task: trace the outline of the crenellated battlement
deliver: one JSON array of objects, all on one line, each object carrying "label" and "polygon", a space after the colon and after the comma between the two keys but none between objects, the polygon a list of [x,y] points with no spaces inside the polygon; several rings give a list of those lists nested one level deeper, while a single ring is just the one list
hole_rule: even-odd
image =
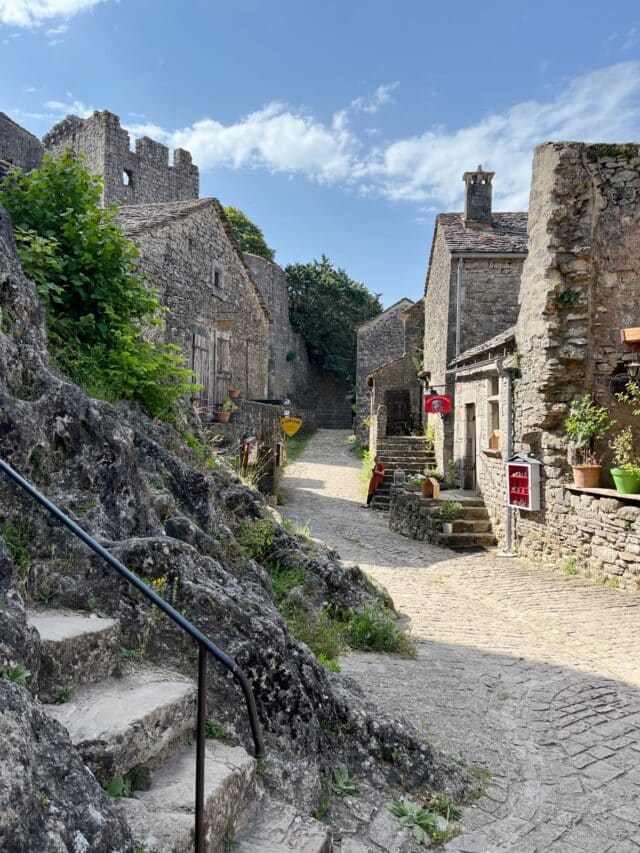
[{"label": "crenellated battlement", "polygon": [[171,165],[169,148],[162,143],[145,136],[135,140],[135,150],[131,150],[130,134],[121,126],[119,117],[108,111],[97,111],[85,120],[72,114],[56,124],[43,140],[45,151],[58,157],[68,148],[85,157],[90,171],[101,176],[105,183],[103,198],[105,204],[134,204],[189,200],[199,197],[199,171],[188,151],[176,148]]}]

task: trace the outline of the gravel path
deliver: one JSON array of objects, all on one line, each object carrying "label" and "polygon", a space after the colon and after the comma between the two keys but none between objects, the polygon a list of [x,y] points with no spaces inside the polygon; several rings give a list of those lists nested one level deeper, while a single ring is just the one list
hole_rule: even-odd
[{"label": "gravel path", "polygon": [[284,478],[282,515],[311,526],[312,534],[334,547],[345,561],[355,562],[389,591],[419,644],[417,661],[372,654],[351,654],[341,659],[343,671],[357,679],[380,705],[413,721],[446,753],[487,772],[487,794],[465,811],[459,835],[446,850],[473,853],[502,850],[566,853],[624,853],[640,849],[640,595],[602,587],[582,579],[490,553],[462,555],[430,544],[412,541],[389,531],[386,516],[364,509],[359,461],[349,452],[346,431],[319,431]]}]

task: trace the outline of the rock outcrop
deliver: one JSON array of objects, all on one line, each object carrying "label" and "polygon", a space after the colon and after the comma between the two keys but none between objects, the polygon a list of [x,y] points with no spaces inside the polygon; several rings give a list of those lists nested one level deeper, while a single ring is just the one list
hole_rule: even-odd
[{"label": "rock outcrop", "polygon": [[[249,523],[269,526],[273,559],[293,562],[312,579],[308,590],[309,606],[357,609],[382,599],[358,569],[344,567],[334,552],[284,531],[260,496],[221,464],[209,471],[182,440],[179,429],[150,420],[131,407],[92,400],[48,364],[43,310],[34,288],[21,272],[7,214],[0,208],[0,455],[140,576],[147,579],[208,636],[236,659],[251,679],[269,752],[264,784],[281,797],[311,811],[320,793],[320,775],[339,761],[366,777],[372,786],[426,786],[462,797],[470,786],[464,773],[438,756],[416,730],[378,713],[347,680],[327,673],[307,647],[294,639],[276,606],[268,572],[241,545],[235,534]],[[47,714],[37,696],[51,695],[50,673],[38,635],[27,623],[23,600],[52,609],[103,613],[118,624],[123,648],[152,664],[173,667],[188,676],[195,674],[196,649],[174,624],[159,614],[130,586],[0,475],[0,530],[9,548],[0,547],[0,664],[5,672],[18,665],[31,672],[22,686],[0,677],[0,724],[4,744],[11,743],[0,768],[0,848],[14,850],[133,850],[126,823],[79,757],[64,729]],[[242,695],[224,672],[211,665],[209,684],[210,713],[223,723],[236,742],[250,747]]]}]

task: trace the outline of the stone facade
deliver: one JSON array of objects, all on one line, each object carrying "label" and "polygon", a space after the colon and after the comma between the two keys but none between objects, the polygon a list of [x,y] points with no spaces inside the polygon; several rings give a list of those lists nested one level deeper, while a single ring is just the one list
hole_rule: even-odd
[{"label": "stone facade", "polygon": [[304,407],[314,408],[310,397],[311,371],[304,342],[300,335],[294,332],[291,326],[289,316],[289,299],[286,278],[281,267],[261,257],[246,252],[244,256],[256,284],[269,308],[271,320],[269,330],[268,387],[267,396],[271,399],[288,398]]},{"label": "stone facade", "polygon": [[157,289],[160,301],[169,309],[164,326],[151,329],[149,335],[160,334],[169,342],[179,346],[193,365],[199,383],[204,386],[200,393],[201,407],[211,409],[224,400],[230,387],[238,387],[246,399],[265,399],[267,392],[267,363],[269,314],[236,242],[220,203],[214,199],[122,207],[117,221],[140,248],[140,267],[147,275],[152,286]]},{"label": "stone facade", "polygon": [[[517,512],[515,527],[520,551],[531,556],[552,557],[575,553],[584,558],[592,571],[619,576],[625,585],[635,585],[638,577],[630,555],[635,554],[635,514],[628,500],[594,496],[592,500],[570,498],[566,490],[569,455],[563,425],[571,400],[587,392],[609,408],[620,426],[631,421],[628,409],[618,403],[608,387],[613,376],[625,370],[625,354],[619,338],[619,329],[640,324],[640,147],[636,145],[590,145],[579,143],[545,143],[535,150],[530,202],[529,255],[524,266],[516,338],[522,376],[518,384],[514,430],[518,447],[536,455],[543,463],[542,506],[540,513]],[[589,530],[597,534],[592,540],[587,539]]]},{"label": "stone facade", "polygon": [[169,165],[169,148],[145,136],[135,141],[135,151],[131,151],[130,136],[121,126],[119,117],[108,111],[96,111],[87,120],[71,115],[55,125],[43,139],[45,151],[58,157],[68,148],[84,157],[91,172],[102,177],[105,183],[103,198],[105,206],[115,203],[121,205],[141,204],[196,199],[199,195],[199,170],[192,162],[190,153],[181,148],[174,150],[173,165]]},{"label": "stone facade", "polygon": [[357,335],[356,400],[356,415],[354,427],[357,437],[364,443],[369,442],[369,425],[364,422],[371,415],[371,389],[366,379],[378,368],[402,356],[405,350],[404,333],[404,325],[402,321],[402,313],[414,303],[410,299],[402,298],[383,312],[360,326]]},{"label": "stone facade", "polygon": [[28,171],[38,168],[41,162],[43,151],[43,146],[39,139],[20,126],[4,113],[0,112],[0,178],[11,168],[16,167]]},{"label": "stone facade", "polygon": [[399,318],[402,325],[403,355],[375,369],[369,379],[370,400],[369,405],[370,425],[367,436],[370,449],[375,453],[379,439],[396,434],[409,434],[410,431],[418,429],[423,433],[423,420],[422,405],[423,387],[417,376],[424,331],[424,315],[423,302],[419,301],[402,311]]},{"label": "stone facade", "polygon": [[[461,353],[504,331],[515,323],[518,315],[518,295],[527,242],[526,213],[490,213],[491,183],[478,182],[474,177],[494,174],[483,172],[479,166],[479,173],[465,173],[465,214],[447,213],[437,215],[426,281],[424,305],[425,318],[424,353],[423,363],[431,384],[438,392],[451,394],[455,404],[455,387],[450,363]],[[447,417],[429,416],[429,423],[435,434],[435,450],[438,467],[444,469],[448,460],[454,458],[455,405],[454,412]],[[470,191],[480,193],[481,197],[469,199]]]}]

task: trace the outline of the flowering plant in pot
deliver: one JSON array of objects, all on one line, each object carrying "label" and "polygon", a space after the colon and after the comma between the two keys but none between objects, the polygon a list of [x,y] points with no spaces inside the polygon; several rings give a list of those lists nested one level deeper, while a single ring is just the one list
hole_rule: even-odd
[{"label": "flowering plant in pot", "polygon": [[440,505],[438,513],[442,521],[443,534],[451,534],[453,531],[453,522],[458,516],[461,509],[461,505],[459,502],[451,501],[443,501]]},{"label": "flowering plant in pot", "polygon": [[575,443],[579,457],[579,463],[572,466],[575,486],[582,488],[594,488],[599,486],[601,471],[601,459],[595,455],[595,445],[609,430],[616,423],[611,421],[605,408],[597,405],[589,395],[585,394],[580,398],[573,400],[570,407],[569,415],[564,422],[564,426],[567,436]]},{"label": "flowering plant in pot", "polygon": [[634,439],[631,427],[627,426],[623,429],[611,440],[609,445],[613,453],[613,461],[616,466],[611,471],[617,491],[624,494],[635,494],[640,492],[640,461],[635,454],[634,445]]},{"label": "flowering plant in pot", "polygon": [[239,388],[229,388],[228,393],[229,397],[231,400],[235,400],[239,398],[241,393]]},{"label": "flowering plant in pot", "polygon": [[228,423],[233,412],[237,411],[238,407],[231,398],[227,397],[224,401],[221,410],[216,412],[216,421],[223,423]]}]

